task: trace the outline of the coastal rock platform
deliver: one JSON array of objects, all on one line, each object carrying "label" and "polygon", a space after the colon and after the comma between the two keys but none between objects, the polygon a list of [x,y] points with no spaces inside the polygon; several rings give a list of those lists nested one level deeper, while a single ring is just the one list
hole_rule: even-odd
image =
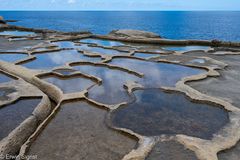
[{"label": "coastal rock platform", "polygon": [[117,30],[105,35],[96,35],[90,32],[64,32],[42,29],[27,28],[8,24],[0,26],[0,101],[1,126],[0,155],[6,159],[5,155],[12,155],[16,159],[59,159],[68,160],[72,159],[127,160],[161,160],[235,160],[240,159],[239,149],[240,131],[240,106],[239,91],[240,43],[211,40],[175,40],[167,39],[150,32],[131,30]]}]

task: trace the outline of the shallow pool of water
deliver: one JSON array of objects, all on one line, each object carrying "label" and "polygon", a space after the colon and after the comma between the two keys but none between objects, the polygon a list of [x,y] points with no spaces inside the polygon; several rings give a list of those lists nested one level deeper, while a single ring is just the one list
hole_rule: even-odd
[{"label": "shallow pool of water", "polygon": [[175,86],[176,82],[180,80],[181,78],[193,75],[196,75],[204,72],[204,70],[197,69],[189,67],[178,65],[166,63],[158,63],[141,60],[122,58],[115,58],[109,63],[115,65],[124,67],[144,74],[144,76],[140,83],[149,88],[154,88],[164,86]]},{"label": "shallow pool of water", "polygon": [[55,52],[50,52],[38,54],[36,54],[34,55],[38,58],[34,60],[27,63],[21,64],[24,66],[28,68],[35,69],[52,69],[52,68],[64,65],[69,62],[76,61],[97,61],[101,58],[94,58],[85,56],[81,53],[75,50],[61,50],[63,51]]},{"label": "shallow pool of water", "polygon": [[0,108],[0,122],[1,120],[0,127],[0,131],[1,129],[0,135],[0,139],[4,138],[22,122],[30,116],[35,108],[40,103],[41,99],[35,98],[33,99],[22,99],[12,104]]},{"label": "shallow pool of water", "polygon": [[58,46],[60,48],[79,48],[76,46],[75,45],[73,42],[69,41],[60,41],[58,42],[54,42],[53,44]]},{"label": "shallow pool of water", "polygon": [[35,33],[33,32],[17,31],[2,31],[4,32],[0,32],[0,35],[4,35],[19,36],[26,36],[35,35]]},{"label": "shallow pool of water", "polygon": [[205,63],[205,59],[203,59],[197,58],[199,59],[194,59],[188,62],[189,63],[195,63],[204,64]]},{"label": "shallow pool of water", "polygon": [[122,52],[115,50],[111,49],[107,49],[99,47],[90,47],[86,44],[83,44],[78,48],[83,51],[87,51],[101,54],[106,55],[116,55],[121,54],[125,54],[128,52]]},{"label": "shallow pool of water", "polygon": [[80,40],[80,42],[89,43],[97,44],[101,46],[113,47],[114,46],[120,46],[125,45],[123,43],[116,41],[107,40],[95,39],[82,39],[84,40]]},{"label": "shallow pool of water", "polygon": [[214,133],[220,130],[225,125],[229,122],[228,113],[223,109],[219,107],[205,104],[201,104],[192,102],[183,94],[177,93],[168,93],[163,91],[159,89],[148,89],[144,90],[138,90],[133,93],[136,97],[136,101],[134,102],[119,108],[112,115],[112,120],[114,125],[118,127],[127,128],[132,130],[142,135],[149,136],[155,136],[163,134],[183,134],[187,135],[201,138],[206,139],[211,139]]},{"label": "shallow pool of water", "polygon": [[163,46],[164,49],[174,51],[184,51],[199,50],[206,50],[210,48],[211,47],[205,46]]},{"label": "shallow pool of water", "polygon": [[87,89],[95,84],[94,82],[90,80],[83,77],[76,77],[66,78],[62,78],[55,76],[49,76],[44,78],[42,78],[46,81],[55,85],[60,88],[63,92],[64,93],[69,93],[80,92],[86,89]]},{"label": "shallow pool of water", "polygon": [[13,78],[0,71],[0,83],[3,83],[8,82],[15,79],[13,79]]},{"label": "shallow pool of water", "polygon": [[155,54],[145,53],[137,53],[139,52],[135,53],[134,54],[135,57],[146,58],[144,59],[150,58],[156,56],[160,55],[159,54]]},{"label": "shallow pool of water", "polygon": [[130,98],[123,86],[127,81],[136,81],[140,79],[134,75],[118,70],[114,69],[111,69],[107,67],[100,66],[84,65],[79,65],[81,66],[76,66],[73,68],[81,72],[101,78],[103,80],[101,85],[95,86],[91,88],[89,92],[88,97],[97,101],[106,104],[115,104],[123,102],[126,102],[130,100]]},{"label": "shallow pool of water", "polygon": [[25,58],[29,56],[26,54],[18,54],[20,53],[16,54],[13,53],[9,54],[2,54],[1,52],[0,56],[0,60],[6,61],[9,62],[16,62],[17,61]]}]

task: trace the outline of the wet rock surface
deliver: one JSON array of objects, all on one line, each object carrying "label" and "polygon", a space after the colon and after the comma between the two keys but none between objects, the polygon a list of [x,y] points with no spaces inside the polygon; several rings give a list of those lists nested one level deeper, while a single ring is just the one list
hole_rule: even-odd
[{"label": "wet rock surface", "polygon": [[190,85],[200,91],[204,93],[206,93],[213,96],[222,98],[234,104],[235,106],[240,108],[240,96],[239,98],[240,82],[239,69],[240,65],[238,62],[240,58],[239,56],[231,56],[227,55],[223,57],[221,56],[211,56],[218,60],[222,61],[229,65],[229,66],[224,69],[220,71],[219,71],[221,75],[220,77],[213,78],[209,78],[199,82],[191,82]]},{"label": "wet rock surface", "polygon": [[28,154],[32,155],[37,154],[39,158],[43,160],[54,159],[61,159],[72,160],[79,159],[118,160],[122,158],[126,154],[131,151],[135,147],[136,143],[134,140],[123,135],[108,128],[104,123],[104,119],[106,111],[102,110],[83,101],[79,101],[77,102],[72,102],[63,104],[61,109],[55,118],[51,122],[39,137],[33,144]]},{"label": "wet rock surface", "polygon": [[4,87],[0,87],[0,99],[1,101],[5,101],[9,99],[8,95],[17,91],[16,90],[15,88]]},{"label": "wet rock surface", "polygon": [[33,40],[35,41],[29,40],[13,41],[9,41],[8,39],[1,37],[0,38],[0,51],[10,51],[23,50],[27,47],[30,47],[35,45],[41,42],[41,40]]},{"label": "wet rock surface", "polygon": [[219,153],[218,154],[218,159],[221,160],[239,160],[240,158],[240,153],[239,155],[240,151],[240,144],[238,141],[238,144],[234,147],[230,149],[223,151]]},{"label": "wet rock surface", "polygon": [[162,141],[164,142],[159,142],[155,145],[153,149],[150,153],[146,159],[147,160],[198,160],[198,159],[193,152],[187,149],[182,145],[181,144],[174,141]]},{"label": "wet rock surface", "polygon": [[6,24],[6,22],[2,16],[0,16],[0,24]]}]

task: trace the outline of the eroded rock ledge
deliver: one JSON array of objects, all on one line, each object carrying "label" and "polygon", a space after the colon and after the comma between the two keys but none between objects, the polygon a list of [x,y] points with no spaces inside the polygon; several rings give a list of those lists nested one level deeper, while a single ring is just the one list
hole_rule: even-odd
[{"label": "eroded rock ledge", "polygon": [[126,30],[114,30],[109,33],[110,36],[126,38],[160,38],[162,37],[152,32],[143,31],[139,30],[130,30],[124,29]]}]

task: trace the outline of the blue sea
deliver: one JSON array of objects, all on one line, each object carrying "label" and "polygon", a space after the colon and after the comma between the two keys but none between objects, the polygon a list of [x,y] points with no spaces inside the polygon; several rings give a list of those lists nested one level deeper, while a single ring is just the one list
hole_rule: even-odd
[{"label": "blue sea", "polygon": [[136,29],[149,31],[157,33],[166,38],[177,39],[215,39],[236,41],[240,41],[240,12],[227,12],[223,11],[209,12],[174,11],[73,11],[69,12],[63,11],[45,11],[39,12],[33,11],[29,12],[19,11],[0,11],[0,15],[5,17],[5,19],[9,19],[18,20],[18,22],[11,24],[37,28],[45,28],[64,31],[77,31],[88,30],[97,34],[106,34],[112,30],[117,29]]}]

